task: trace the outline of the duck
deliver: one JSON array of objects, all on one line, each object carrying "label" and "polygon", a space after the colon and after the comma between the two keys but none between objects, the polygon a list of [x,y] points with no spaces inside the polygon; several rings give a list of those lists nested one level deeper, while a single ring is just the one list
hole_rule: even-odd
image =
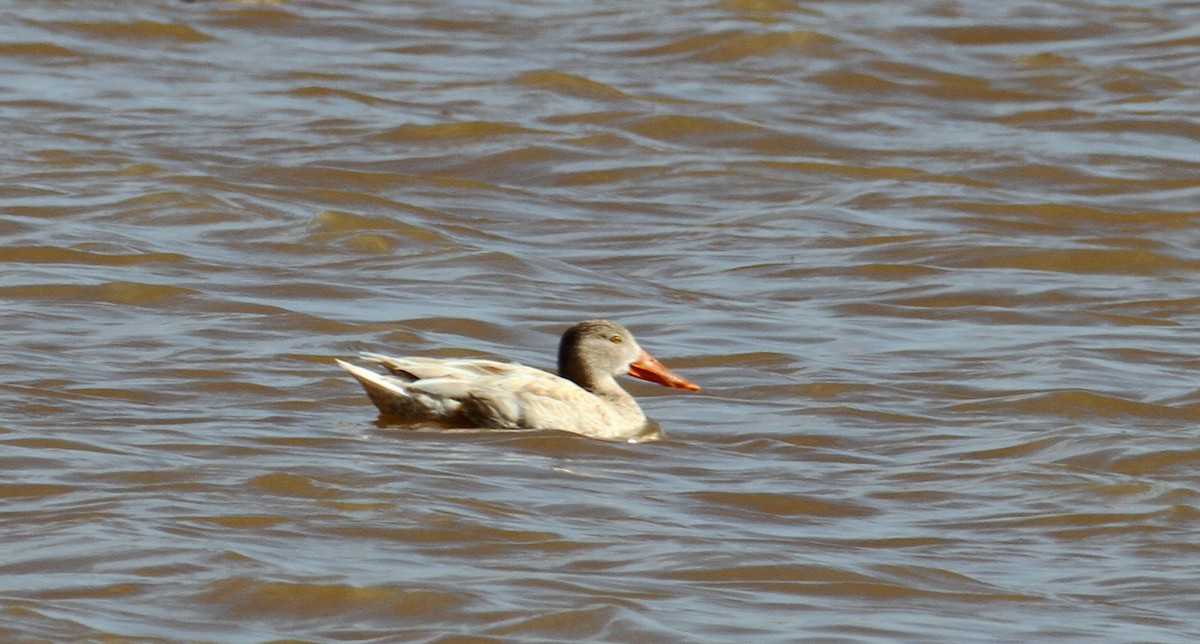
[{"label": "duck", "polygon": [[615,376],[624,374],[672,388],[699,391],[699,386],[668,368],[639,345],[631,332],[619,323],[595,319],[581,321],[564,331],[558,349],[558,374],[515,363],[481,359],[444,359],[424,357],[394,357],[368,352],[359,355],[363,361],[381,366],[389,374],[382,374],[339,359],[335,362],[359,382],[384,419],[408,423],[473,429],[534,430],[558,430],[597,439],[633,442],[662,436],[653,422],[649,421],[633,397],[617,381]]}]

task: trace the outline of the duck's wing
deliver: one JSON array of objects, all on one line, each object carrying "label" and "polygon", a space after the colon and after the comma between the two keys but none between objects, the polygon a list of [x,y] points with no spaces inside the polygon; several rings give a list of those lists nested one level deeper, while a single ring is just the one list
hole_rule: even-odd
[{"label": "duck's wing", "polygon": [[461,415],[462,404],[455,399],[430,394],[412,389],[412,378],[382,374],[339,360],[335,362],[349,373],[360,383],[370,399],[382,413],[414,421],[430,421],[444,423],[454,423]]},{"label": "duck's wing", "polygon": [[392,375],[381,374],[341,361],[336,362],[360,382],[380,412],[415,421],[429,421],[451,426],[508,429],[558,429],[597,438],[619,438],[643,426],[647,419],[632,398],[615,401],[595,395],[567,379],[532,367],[488,360],[445,360],[428,357],[397,357],[364,353],[364,359],[385,367]]},{"label": "duck's wing", "polygon": [[[482,426],[534,429],[555,429],[576,432],[580,431],[581,419],[592,418],[603,420],[604,412],[600,399],[569,380],[535,368],[511,365],[518,368],[508,369],[503,372],[480,377],[470,381],[468,397],[458,398],[462,403],[464,412]],[[457,384],[449,379],[438,378],[417,383],[422,389],[429,387],[451,387]]]},{"label": "duck's wing", "polygon": [[594,427],[602,428],[612,421],[611,411],[601,399],[570,381],[542,370],[518,364],[486,360],[393,357],[376,354],[364,354],[363,359],[382,365],[394,375],[383,375],[341,361],[337,362],[360,382],[380,411],[402,417],[487,428],[532,429],[556,429],[591,434]]},{"label": "duck's wing", "polygon": [[504,375],[525,370],[539,371],[519,364],[479,359],[445,359],[422,357],[396,357],[363,351],[360,356],[363,360],[381,365],[394,375],[412,380],[446,377],[466,378]]}]

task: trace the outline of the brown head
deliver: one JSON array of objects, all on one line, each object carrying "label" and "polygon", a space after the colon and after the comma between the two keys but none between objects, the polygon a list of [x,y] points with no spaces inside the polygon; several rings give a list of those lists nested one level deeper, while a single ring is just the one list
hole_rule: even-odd
[{"label": "brown head", "polygon": [[585,320],[570,328],[563,334],[559,349],[558,364],[559,375],[572,381],[586,389],[593,390],[599,378],[612,375],[626,374],[669,387],[698,391],[700,387],[672,371],[639,346],[629,331],[621,325],[607,320]]}]

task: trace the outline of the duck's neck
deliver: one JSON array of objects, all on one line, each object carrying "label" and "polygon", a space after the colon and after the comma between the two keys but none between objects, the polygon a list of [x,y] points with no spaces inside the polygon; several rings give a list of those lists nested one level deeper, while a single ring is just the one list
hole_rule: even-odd
[{"label": "duck's neck", "polygon": [[621,387],[612,374],[580,368],[581,361],[568,358],[560,352],[559,375],[573,382],[603,401],[601,417],[605,419],[604,425],[611,432],[615,427],[617,432],[610,437],[624,436],[625,432],[643,429],[646,421],[644,414],[633,397]]},{"label": "duck's neck", "polygon": [[569,380],[583,388],[593,393],[599,394],[612,391],[613,389],[620,390],[619,386],[610,374],[598,374],[591,370],[583,368],[580,361],[576,359],[570,359],[560,355],[558,370],[560,376]]},{"label": "duck's neck", "polygon": [[560,352],[559,358],[558,371],[559,376],[568,379],[586,390],[601,397],[612,398],[622,398],[629,397],[628,393],[623,389],[611,374],[599,372],[582,367],[583,361],[568,353]]},{"label": "duck's neck", "polygon": [[595,392],[606,383],[599,382],[606,378],[611,381],[612,377],[606,374],[600,375],[585,367],[585,362],[580,354],[579,344],[580,340],[578,328],[574,327],[565,332],[559,347],[558,358],[558,375],[575,383],[588,391]]}]

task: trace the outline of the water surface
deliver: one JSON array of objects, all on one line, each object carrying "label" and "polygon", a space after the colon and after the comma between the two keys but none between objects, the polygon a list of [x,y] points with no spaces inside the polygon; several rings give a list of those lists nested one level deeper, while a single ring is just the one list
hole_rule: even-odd
[{"label": "water surface", "polygon": [[[0,8],[0,173],[0,312],[6,339],[0,383],[0,638],[9,641],[757,641],[1193,641],[1200,637],[1197,328],[1200,323],[1200,9],[1178,2],[672,2],[120,2],[89,5],[35,0]],[[705,388],[695,395],[628,382],[667,440],[631,446],[554,433],[416,432],[380,425],[365,395],[331,361],[359,352],[498,357],[548,367],[563,328],[590,316],[624,321],[649,350]]]}]

